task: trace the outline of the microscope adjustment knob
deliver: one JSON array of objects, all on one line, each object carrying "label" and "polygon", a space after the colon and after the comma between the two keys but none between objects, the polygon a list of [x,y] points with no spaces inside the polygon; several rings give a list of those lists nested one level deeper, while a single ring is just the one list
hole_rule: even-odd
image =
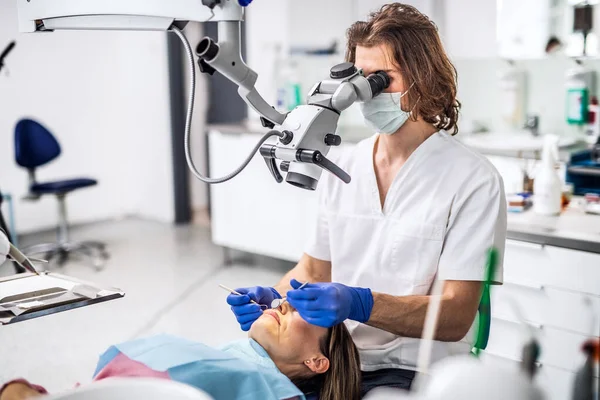
[{"label": "microscope adjustment knob", "polygon": [[280,163],[280,167],[281,171],[286,172],[286,174],[289,170],[290,162],[288,161],[284,161]]},{"label": "microscope adjustment knob", "polygon": [[333,79],[341,79],[349,77],[356,73],[357,69],[354,64],[349,62],[344,62],[346,63],[341,63],[334,66],[330,69],[330,77]]},{"label": "microscope adjustment knob", "polygon": [[209,7],[211,10],[217,5],[221,3],[221,0],[202,0],[202,4],[205,6]]},{"label": "microscope adjustment knob", "polygon": [[213,67],[208,64],[204,59],[200,58],[198,60],[198,64],[200,72],[202,73],[206,73],[210,75],[213,75],[216,71]]},{"label": "microscope adjustment knob", "polygon": [[292,142],[294,136],[292,131],[287,130],[283,130],[282,132],[283,136],[279,140],[283,145],[287,145]]},{"label": "microscope adjustment knob", "polygon": [[341,143],[341,137],[337,135],[333,134],[326,134],[324,140],[325,144],[329,146],[339,146]]},{"label": "microscope adjustment knob", "polygon": [[274,123],[270,121],[263,117],[260,117],[260,119],[262,126],[269,129],[273,129],[275,125]]}]

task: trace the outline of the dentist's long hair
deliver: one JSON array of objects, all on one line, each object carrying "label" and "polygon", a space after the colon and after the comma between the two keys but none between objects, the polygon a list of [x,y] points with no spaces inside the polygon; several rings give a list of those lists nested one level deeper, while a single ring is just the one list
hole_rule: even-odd
[{"label": "dentist's long hair", "polygon": [[381,7],[378,11],[371,13],[367,21],[356,21],[347,31],[347,41],[346,61],[355,62],[357,46],[370,47],[385,44],[388,48],[391,63],[401,75],[407,94],[403,99],[401,106],[403,110],[411,112],[411,120],[421,119],[439,129],[443,129],[455,135],[458,131],[458,119],[461,105],[457,98],[457,72],[445,51],[436,26],[428,17],[412,6],[400,3],[391,3]]},{"label": "dentist's long hair", "polygon": [[361,377],[359,353],[346,326],[342,323],[329,329],[321,341],[320,346],[321,353],[330,360],[329,370],[322,374],[315,374],[311,372],[301,376],[289,377],[292,381],[303,393],[308,394],[318,393],[319,400],[360,400],[360,391]]}]

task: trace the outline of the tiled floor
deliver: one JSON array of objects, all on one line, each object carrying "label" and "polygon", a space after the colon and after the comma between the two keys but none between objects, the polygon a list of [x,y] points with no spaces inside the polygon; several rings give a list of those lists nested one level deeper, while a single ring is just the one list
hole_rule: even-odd
[{"label": "tiled floor", "polygon": [[[16,377],[25,377],[52,390],[71,388],[76,382],[84,383],[90,380],[99,354],[112,344],[133,338],[163,332],[180,335],[212,346],[244,337],[225,301],[226,293],[216,285],[221,283],[231,287],[275,283],[289,266],[271,261],[259,262],[263,267],[238,262],[226,267],[223,261],[223,250],[211,243],[209,229],[198,226],[176,227],[149,221],[126,220],[115,222],[106,222],[73,229],[73,238],[80,240],[99,240],[107,243],[112,258],[103,271],[96,272],[82,261],[73,260],[57,272],[105,285],[119,287],[126,292],[125,298],[7,326],[0,326],[0,382]],[[23,239],[21,244],[53,240],[53,234],[49,233]],[[5,275],[11,268],[5,264],[0,269],[0,275]]]}]

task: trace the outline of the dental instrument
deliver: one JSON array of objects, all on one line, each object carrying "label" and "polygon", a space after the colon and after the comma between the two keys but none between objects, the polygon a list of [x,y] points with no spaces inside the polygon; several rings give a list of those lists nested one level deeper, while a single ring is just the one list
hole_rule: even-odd
[{"label": "dental instrument", "polygon": [[[364,77],[362,70],[350,63],[341,63],[331,68],[328,77],[315,84],[309,92],[306,103],[285,114],[279,112],[264,100],[255,87],[258,74],[246,65],[240,54],[240,24],[244,17],[244,7],[250,3],[246,0],[54,0],[44,1],[17,0],[19,32],[45,32],[57,30],[160,30],[174,32],[183,43],[190,71],[190,89],[186,119],[184,141],[187,164],[192,173],[203,182],[214,184],[224,182],[236,176],[246,167],[255,153],[259,150],[271,174],[278,183],[284,181],[280,171],[286,172],[285,181],[294,186],[315,191],[323,170],[328,171],[346,183],[350,182],[351,176],[326,157],[331,147],[341,145],[341,137],[336,134],[340,113],[355,103],[369,101],[384,91],[390,85],[390,79],[386,72],[380,70]],[[206,22],[213,21],[218,23],[219,43],[208,37],[201,40],[196,48],[200,71],[212,75],[216,70],[239,86],[238,93],[243,100],[260,115],[263,126],[270,129],[259,141],[245,161],[231,173],[218,179],[203,176],[197,169],[191,156],[190,143],[190,132],[195,94],[195,69],[192,48],[181,30],[190,21]],[[274,135],[280,138],[276,144],[265,144],[266,140]],[[281,160],[280,167],[276,165],[276,160]]]},{"label": "dental instrument", "polygon": [[[274,299],[271,303],[271,308],[276,308],[280,307],[283,303],[287,301],[287,297],[284,297],[280,299]],[[307,281],[303,283],[297,290],[299,290],[305,287],[309,282]]]},{"label": "dental instrument", "polygon": [[118,299],[124,297],[125,293],[119,289],[96,284],[52,272],[43,271],[38,274],[30,274],[22,273],[0,278],[0,331],[2,326],[25,321],[95,304]]},{"label": "dental instrument", "polygon": [[4,50],[0,54],[0,72],[4,66],[4,61],[5,59],[8,55],[14,48],[16,44],[16,42],[15,41],[11,41]]},{"label": "dental instrument", "polygon": [[[244,295],[228,287],[221,284],[218,285],[218,286],[227,291],[233,294],[241,296]],[[262,307],[266,307],[264,308],[268,309],[268,306],[266,305],[260,304],[255,301],[251,299],[250,298],[250,302],[257,305],[262,308]]]},{"label": "dental instrument", "polygon": [[2,264],[7,258],[12,260],[18,264],[19,266],[32,273],[39,275],[39,273],[34,266],[30,259],[25,255],[10,242],[7,236],[1,229],[0,231],[0,264]]}]

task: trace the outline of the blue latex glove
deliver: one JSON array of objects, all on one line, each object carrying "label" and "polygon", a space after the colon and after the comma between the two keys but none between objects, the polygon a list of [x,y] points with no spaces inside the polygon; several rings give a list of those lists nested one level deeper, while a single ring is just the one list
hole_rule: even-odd
[{"label": "blue latex glove", "polygon": [[253,300],[260,304],[267,305],[269,309],[271,306],[271,302],[275,299],[280,299],[281,295],[272,287],[268,287],[256,286],[257,287],[243,288],[239,288],[235,290],[243,295],[230,294],[227,298],[227,302],[230,306],[235,316],[243,331],[248,331],[254,321],[262,315],[262,310],[259,305],[251,303],[250,300]]},{"label": "blue latex glove", "polygon": [[292,279],[290,283],[294,290],[288,291],[287,300],[299,313],[302,318],[311,324],[327,328],[337,325],[347,319],[364,322],[369,320],[373,306],[373,297],[370,289],[366,288],[351,287],[338,283],[317,283],[309,284],[298,290],[302,283]]}]

